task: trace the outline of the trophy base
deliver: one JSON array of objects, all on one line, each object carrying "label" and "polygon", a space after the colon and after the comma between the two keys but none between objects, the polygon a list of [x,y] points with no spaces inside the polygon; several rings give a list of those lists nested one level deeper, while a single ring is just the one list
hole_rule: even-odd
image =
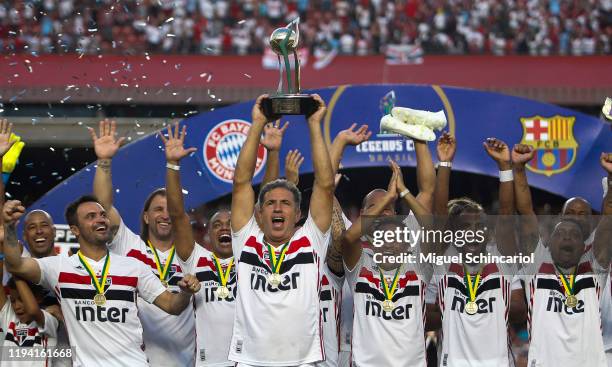
[{"label": "trophy base", "polygon": [[285,95],[280,95],[268,97],[263,99],[261,104],[264,114],[271,120],[279,119],[281,115],[303,115],[308,116],[317,110],[317,103],[312,96],[303,94],[287,94]]}]

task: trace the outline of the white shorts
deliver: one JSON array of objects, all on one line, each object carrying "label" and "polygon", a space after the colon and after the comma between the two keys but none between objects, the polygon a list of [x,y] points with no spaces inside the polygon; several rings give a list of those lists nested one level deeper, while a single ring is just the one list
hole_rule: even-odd
[{"label": "white shorts", "polygon": [[[236,362],[236,367],[259,367],[261,366],[250,365],[238,362],[237,364]],[[308,363],[310,364],[304,364],[297,366],[283,366],[286,367],[315,367],[315,364],[314,364]]]}]

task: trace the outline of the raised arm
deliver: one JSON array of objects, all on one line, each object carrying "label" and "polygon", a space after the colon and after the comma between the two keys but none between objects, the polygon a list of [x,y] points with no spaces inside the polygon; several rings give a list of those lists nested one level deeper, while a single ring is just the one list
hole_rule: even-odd
[{"label": "raised arm", "polygon": [[499,169],[500,174],[499,195],[499,209],[495,231],[498,250],[502,255],[513,255],[517,252],[515,235],[511,215],[514,214],[514,189],[510,151],[506,143],[496,138],[489,138],[483,144],[486,152],[496,163]]},{"label": "raised arm", "polygon": [[119,213],[113,206],[113,190],[111,170],[112,160],[125,138],[116,138],[116,122],[113,120],[105,119],[99,122],[99,137],[93,128],[88,128],[93,142],[94,148],[97,158],[97,164],[93,186],[93,193],[103,206],[110,220],[110,227],[114,237],[118,230],[121,219]]},{"label": "raised arm", "polygon": [[362,234],[362,216],[375,216],[381,214],[387,205],[394,203],[397,198],[397,181],[398,177],[397,172],[393,169],[387,192],[383,197],[383,198],[355,221],[348,230],[346,230],[342,238],[342,257],[345,265],[349,270],[353,270],[360,258],[363,250],[361,240]]},{"label": "raised arm", "polygon": [[439,137],[436,150],[439,162],[438,171],[436,177],[436,183],[434,193],[434,215],[442,217],[446,217],[448,213],[447,205],[449,198],[449,187],[451,168],[452,163],[456,150],[456,141],[454,137],[446,132],[441,136]]},{"label": "raised arm", "polygon": [[522,251],[527,254],[532,253],[535,249],[539,240],[539,233],[538,222],[533,207],[530,189],[527,178],[525,165],[534,157],[535,152],[534,148],[528,145],[520,144],[516,144],[511,152],[511,156],[513,164],[514,182],[514,190],[516,209],[520,215],[519,220],[520,224],[519,237],[519,243],[523,246]]},{"label": "raised arm", "polygon": [[15,280],[16,287],[19,294],[24,305],[25,312],[35,320],[39,327],[44,327],[45,323],[45,318],[43,313],[30,287],[27,282],[21,279],[17,278]]},{"label": "raised arm", "polygon": [[594,254],[598,262],[603,268],[608,269],[612,256],[612,241],[610,240],[612,237],[612,179],[612,153],[602,153],[600,159],[601,164],[608,174],[608,189],[602,205],[602,217],[596,229],[593,245]]},{"label": "raised arm", "polygon": [[[342,214],[342,208],[336,197],[334,198],[331,227],[331,244],[328,249],[326,257],[326,262],[330,270],[339,276],[344,273],[342,255],[342,238],[343,234],[346,229]],[[356,130],[354,130],[358,124],[352,124],[349,128],[339,132],[334,140],[330,149],[330,156],[332,167],[335,177],[335,182],[339,176],[337,173],[345,148],[349,145],[354,146],[358,145],[367,140],[371,137],[372,132],[368,130],[368,125],[363,125]]]},{"label": "raised arm", "polygon": [[159,308],[172,315],[180,315],[190,303],[192,295],[197,293],[201,287],[199,280],[192,274],[186,274],[177,284],[181,290],[179,293],[173,293],[167,290],[160,294],[153,302]]},{"label": "raised arm", "polygon": [[299,182],[299,170],[304,160],[304,158],[296,148],[295,150],[290,150],[287,154],[285,160],[285,178],[289,181],[293,183],[297,186]]},{"label": "raised arm", "polygon": [[261,135],[267,120],[261,108],[261,100],[268,95],[263,95],[258,97],[252,111],[252,124],[247,135],[247,137],[240,151],[236,166],[233,180],[231,212],[231,226],[233,231],[237,231],[243,228],[248,222],[253,214],[255,201],[255,194],[252,185],[252,180],[255,170],[257,151]]},{"label": "raised arm", "polygon": [[17,239],[16,228],[16,221],[23,216],[25,210],[20,201],[14,200],[5,202],[2,213],[4,224],[4,253],[7,270],[13,274],[36,284],[40,283],[41,271],[39,266],[35,259],[25,257],[21,257],[22,248]]},{"label": "raised arm", "polygon": [[427,145],[427,142],[418,140],[414,140],[417,163],[416,169],[417,173],[417,181],[418,193],[416,197],[418,201],[430,214],[433,210],[434,195],[436,180],[436,175],[430,151]]},{"label": "raised arm", "polygon": [[334,182],[334,176],[327,147],[323,138],[321,127],[321,122],[326,112],[326,107],[324,102],[319,95],[315,94],[313,96],[318,103],[318,109],[308,119],[313,164],[314,168],[314,179],[313,190],[310,202],[310,214],[318,228],[324,233],[329,229],[331,224],[333,200]]},{"label": "raised arm", "polygon": [[261,140],[261,144],[267,149],[268,153],[266,168],[263,180],[261,184],[262,188],[266,184],[280,177],[280,161],[279,154],[282,143],[283,136],[290,122],[285,123],[281,129],[280,124],[280,119],[274,123],[266,124],[264,128],[264,136]]},{"label": "raised arm", "polygon": [[184,141],[186,133],[186,125],[180,130],[179,123],[177,122],[173,131],[171,124],[167,126],[167,131],[168,135],[167,139],[160,131],[159,136],[164,144],[166,160],[166,190],[168,211],[173,227],[175,249],[179,257],[183,260],[187,260],[190,256],[193,250],[195,243],[189,217],[185,210],[181,183],[180,182],[180,162],[183,158],[196,151],[196,148],[184,148]]},{"label": "raised arm", "polygon": [[[0,167],[2,167],[2,160],[4,156],[14,143],[10,141],[10,137],[12,128],[12,124],[5,119],[1,119],[0,122]],[[0,230],[0,283],[3,279],[4,261],[4,252],[3,248],[4,236],[4,230],[2,216],[0,216],[0,226],[2,227]],[[4,207],[5,195],[5,191],[3,179],[0,179],[0,207]],[[6,301],[6,296],[4,291],[4,287],[0,286],[0,308],[1,310]]]},{"label": "raised arm", "polygon": [[368,130],[368,125],[362,125],[356,131],[357,124],[353,123],[349,128],[339,132],[333,142],[330,149],[330,157],[334,176],[339,169],[339,168],[345,148],[349,145],[354,146],[358,145],[367,140],[372,136],[372,132]]},{"label": "raised arm", "polygon": [[[446,132],[439,137],[436,149],[439,162],[434,193],[434,198],[433,227],[439,230],[443,230],[447,225],[449,193],[450,176],[452,163],[456,152],[456,141],[453,136]],[[438,243],[426,243],[426,249],[422,246],[426,253],[429,252],[436,253],[442,256],[448,248],[449,244],[444,242]]]},{"label": "raised arm", "polygon": [[390,160],[392,170],[396,173],[397,177],[396,183],[397,185],[397,191],[400,198],[403,199],[415,216],[418,222],[421,226],[428,227],[431,223],[431,211],[426,208],[414,195],[412,195],[405,185],[402,172],[400,167],[394,160]]}]

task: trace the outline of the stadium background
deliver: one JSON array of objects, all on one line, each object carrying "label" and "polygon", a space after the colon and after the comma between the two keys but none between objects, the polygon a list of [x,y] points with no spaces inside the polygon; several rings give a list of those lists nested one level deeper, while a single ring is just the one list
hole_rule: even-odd
[{"label": "stadium background", "polygon": [[[435,84],[498,92],[563,106],[597,117],[605,96],[612,96],[612,65],[610,38],[612,34],[612,6],[609,1],[586,2],[574,0],[527,1],[469,0],[465,1],[385,0],[260,0],[184,0],[132,1],[48,0],[0,2],[0,116],[14,123],[26,146],[7,186],[7,196],[32,203],[69,176],[96,159],[85,126],[95,126],[104,116],[118,119],[120,134],[128,137],[130,143],[162,127],[164,123],[250,99],[275,89],[278,78],[274,57],[266,48],[266,39],[273,29],[301,16],[303,89],[352,84]],[[351,190],[338,191],[347,211],[354,216],[363,195],[373,187],[385,187],[388,176],[381,167],[346,171]],[[496,207],[496,178],[453,172],[451,197],[466,195],[482,203],[491,211]],[[564,198],[536,189],[533,197],[539,214],[557,214]],[[209,208],[227,202],[227,197],[194,209],[194,225],[202,229]],[[407,169],[406,173],[414,189],[414,169]],[[309,188],[312,178],[307,174],[300,185]],[[378,121],[357,121],[377,129]],[[478,190],[484,184],[492,190]]]}]

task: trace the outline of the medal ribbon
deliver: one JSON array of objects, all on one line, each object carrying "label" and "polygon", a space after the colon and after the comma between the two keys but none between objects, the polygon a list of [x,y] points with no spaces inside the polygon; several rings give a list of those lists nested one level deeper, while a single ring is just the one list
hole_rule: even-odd
[{"label": "medal ribbon", "polygon": [[271,245],[264,241],[265,242],[269,252],[271,265],[272,265],[272,272],[278,274],[280,269],[280,267],[284,259],[286,252],[288,248],[289,242],[285,243],[282,248],[281,253],[277,259],[274,249]]},{"label": "medal ribbon", "polygon": [[217,273],[221,286],[226,286],[227,283],[229,279],[230,273],[233,263],[233,258],[231,259],[227,268],[226,272],[223,272],[222,269],[221,264],[219,260],[215,254],[213,254],[213,258],[217,269]]},{"label": "medal ribbon", "polygon": [[559,277],[562,284],[564,288],[566,296],[573,295],[573,290],[575,281],[575,277],[577,269],[575,266],[574,273],[569,275],[569,280],[567,279],[565,274],[555,265],[556,268],[559,273]]},{"label": "medal ribbon", "polygon": [[478,271],[476,278],[474,283],[472,283],[471,276],[467,270],[464,265],[464,270],[465,276],[464,276],[466,284],[468,285],[469,296],[471,302],[474,302],[476,298],[476,294],[481,278],[481,271],[482,269]]},{"label": "medal ribbon", "polygon": [[104,265],[103,265],[101,282],[98,282],[98,278],[96,277],[94,272],[83,255],[82,255],[80,251],[77,252],[80,261],[87,271],[98,294],[104,294],[104,286],[106,283],[107,276],[109,271],[110,263],[110,255],[107,249],[107,253]]},{"label": "medal ribbon", "polygon": [[166,280],[168,275],[168,271],[173,260],[175,253],[175,249],[174,245],[172,245],[169,256],[162,271],[161,262],[158,253],[155,247],[151,243],[150,241],[147,241],[148,245],[152,251],[154,255],[155,264],[159,274],[159,279],[162,281]]},{"label": "medal ribbon", "polygon": [[402,267],[398,267],[393,278],[391,289],[389,289],[389,285],[387,283],[383,273],[382,269],[379,268],[379,271],[384,292],[387,300],[391,301],[394,294],[397,288],[399,278],[400,268]]}]

